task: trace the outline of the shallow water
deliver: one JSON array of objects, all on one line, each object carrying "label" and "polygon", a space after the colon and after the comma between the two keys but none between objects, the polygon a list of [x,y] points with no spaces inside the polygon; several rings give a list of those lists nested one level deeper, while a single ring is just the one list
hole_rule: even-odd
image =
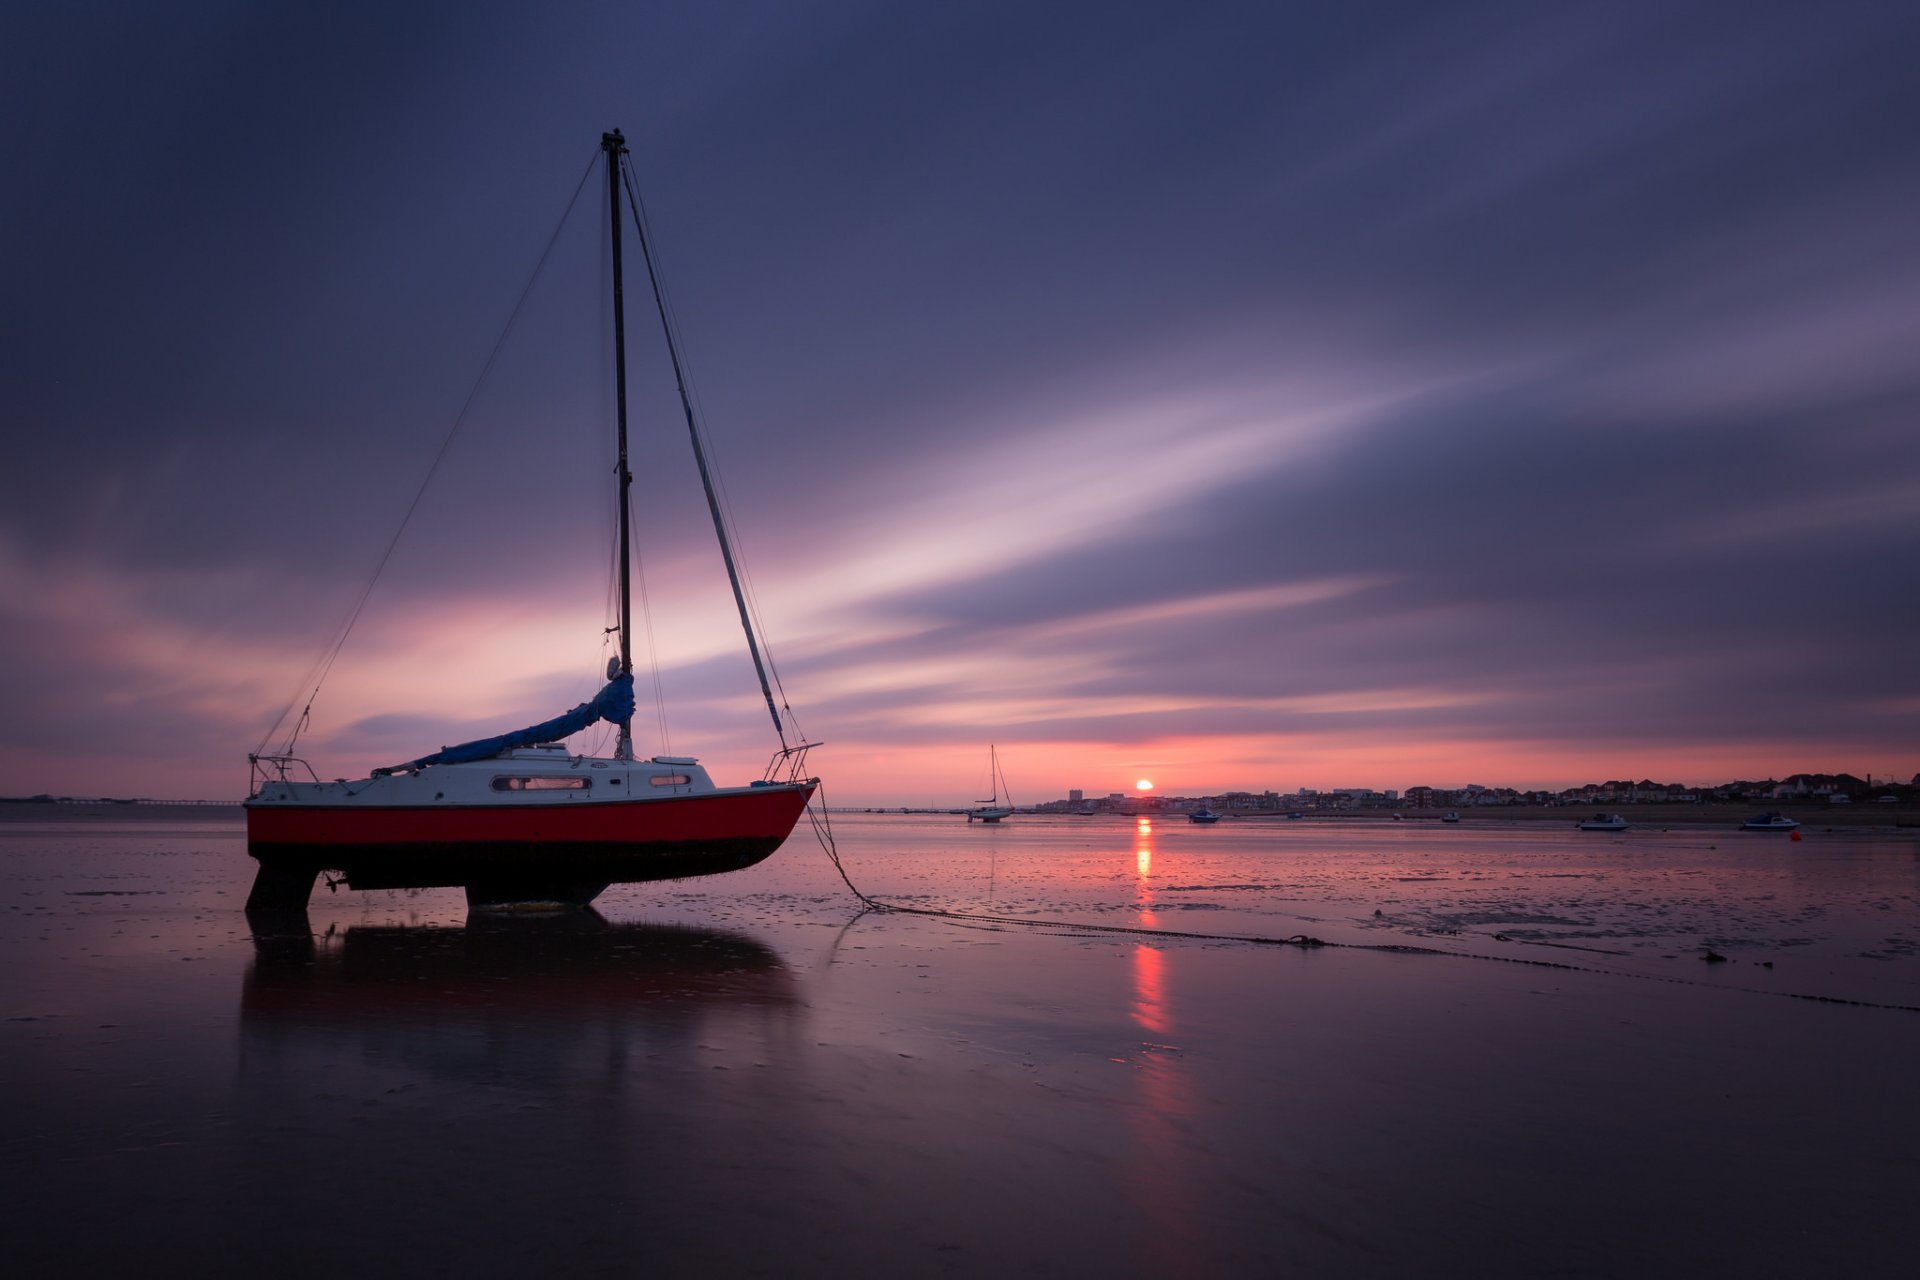
[{"label": "shallow water", "polygon": [[1920,1183],[1920,1118],[1910,1077],[1920,1036],[1920,844],[1908,836],[1810,833],[1802,842],[1722,831],[1579,833],[1560,828],[1026,819],[991,828],[943,817],[835,817],[846,871],[872,897],[1042,921],[1421,948],[1324,950],[865,913],[804,832],[765,865],[726,878],[609,890],[596,917],[469,920],[458,892],[317,895],[305,927],[251,927],[240,909],[252,872],[237,823],[0,824],[0,1100],[14,1255],[36,1271],[274,1269],[296,1273],[547,1270],[724,1274],[1341,1275],[1904,1274],[1915,1240],[1907,1212]]}]

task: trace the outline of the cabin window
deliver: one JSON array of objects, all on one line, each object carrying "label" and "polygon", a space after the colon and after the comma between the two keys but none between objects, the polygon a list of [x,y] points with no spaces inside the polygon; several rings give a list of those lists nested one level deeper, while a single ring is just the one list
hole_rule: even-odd
[{"label": "cabin window", "polygon": [[592,780],[583,776],[549,776],[502,776],[493,778],[492,790],[501,791],[588,790]]},{"label": "cabin window", "polygon": [[689,785],[690,777],[684,774],[650,775],[649,782],[655,786],[670,786]]}]

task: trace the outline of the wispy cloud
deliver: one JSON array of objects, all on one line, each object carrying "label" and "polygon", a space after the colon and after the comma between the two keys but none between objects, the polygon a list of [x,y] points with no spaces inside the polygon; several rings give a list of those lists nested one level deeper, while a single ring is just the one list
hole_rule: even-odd
[{"label": "wispy cloud", "polygon": [[[0,790],[89,790],[96,766],[184,794],[219,794],[352,605],[592,148],[578,122],[627,111],[634,142],[773,654],[846,799],[939,799],[992,739],[1028,788],[1123,786],[1151,767],[1172,787],[1539,781],[1606,773],[1790,770],[1862,759],[1917,770],[1916,596],[1899,585],[1920,554],[1915,206],[1916,14],[1899,6],[1748,5],[1739,16],[1637,1],[1589,11],[1391,4],[1364,22],[1300,6],[1202,5],[1180,14],[991,4],[914,18],[857,7],[800,22],[689,12],[637,111],[633,75],[562,8],[499,20],[517,40],[510,83],[399,29],[343,17],[323,50],[217,13],[98,29],[47,11],[1,57],[0,92],[42,124],[0,140],[19,190],[44,193],[0,249],[10,301],[0,407],[13,431],[0,481]],[[547,716],[590,694],[604,672],[609,491],[602,240],[589,221],[569,229],[512,345],[340,659],[303,741],[344,770]],[[729,771],[758,770],[765,720],[687,458],[670,372],[629,333],[650,622],[638,647],[666,691],[667,739]],[[138,110],[149,144],[109,178],[78,139]],[[349,72],[360,90],[344,109],[311,110]],[[227,52],[274,39],[273,75]],[[610,19],[634,35],[658,20],[640,8]]]}]

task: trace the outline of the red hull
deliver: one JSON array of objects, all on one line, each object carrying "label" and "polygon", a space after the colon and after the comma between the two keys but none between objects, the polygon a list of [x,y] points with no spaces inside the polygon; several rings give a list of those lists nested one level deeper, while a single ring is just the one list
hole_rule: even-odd
[{"label": "red hull", "polygon": [[768,787],[713,794],[634,801],[520,803],[515,805],[372,807],[273,805],[247,807],[248,840],[251,845],[340,847],[365,845],[530,843],[543,845],[684,843],[737,838],[784,838],[790,833],[814,788]]},{"label": "red hull", "polygon": [[811,783],[659,799],[589,803],[568,801],[494,806],[417,806],[365,807],[262,804],[247,808],[249,852],[261,865],[248,905],[250,909],[304,908],[317,872],[337,869],[354,890],[464,886],[474,904],[553,900],[585,904],[609,884],[685,878],[743,869],[765,859],[787,839],[815,789]]}]

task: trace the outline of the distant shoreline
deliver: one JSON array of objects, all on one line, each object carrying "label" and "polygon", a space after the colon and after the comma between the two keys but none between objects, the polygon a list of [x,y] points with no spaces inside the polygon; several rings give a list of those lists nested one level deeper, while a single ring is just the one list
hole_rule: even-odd
[{"label": "distant shoreline", "polygon": [[185,820],[214,821],[239,820],[244,812],[241,802],[194,801],[182,802],[93,800],[53,801],[0,799],[0,822],[50,822],[115,820],[132,821],[174,821]]},{"label": "distant shoreline", "polygon": [[[1794,804],[1776,801],[1747,804],[1685,804],[1518,806],[1463,807],[1456,810],[1462,823],[1491,822],[1544,822],[1571,825],[1602,812],[1619,814],[1634,828],[1689,827],[1737,827],[1748,819],[1764,812],[1780,812],[1800,822],[1807,829],[1920,827],[1920,804],[1881,805],[1870,803],[1835,806],[1825,804]],[[1393,813],[1372,810],[1349,814],[1309,814],[1307,820],[1358,818],[1393,821]],[[1403,822],[1437,822],[1447,809],[1397,810]]]},{"label": "distant shoreline", "polygon": [[[1282,826],[1324,824],[1439,824],[1444,813],[1457,811],[1461,824],[1518,823],[1571,826],[1600,812],[1618,813],[1635,829],[1737,827],[1760,813],[1778,811],[1798,820],[1807,831],[1835,828],[1862,829],[1911,829],[1920,834],[1920,803],[1831,805],[1776,802],[1747,804],[1527,805],[1413,809],[1370,808],[1350,810],[1304,811],[1300,819],[1290,821],[1286,810],[1217,810],[1223,821]],[[1008,822],[1029,818],[1067,819],[1077,823],[1105,819],[1134,823],[1141,819],[1171,823],[1185,823],[1187,809],[1168,809],[1087,813],[1018,810]],[[833,815],[962,816],[966,810],[840,805],[827,810]]]}]

